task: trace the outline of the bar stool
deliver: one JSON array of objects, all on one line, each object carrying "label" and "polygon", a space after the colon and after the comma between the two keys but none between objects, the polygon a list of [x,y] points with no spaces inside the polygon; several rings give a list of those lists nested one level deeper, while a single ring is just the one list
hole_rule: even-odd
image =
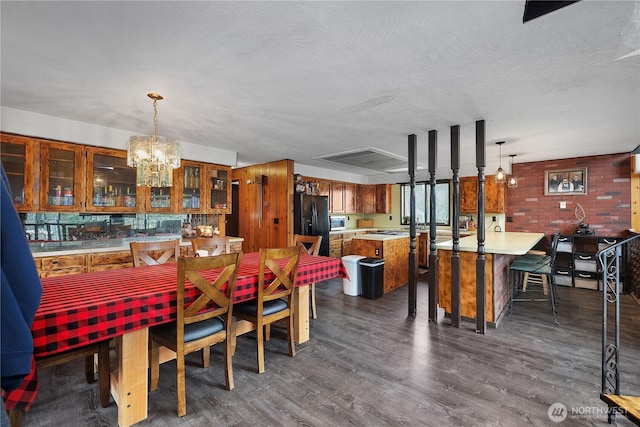
[{"label": "bar stool", "polygon": [[[560,233],[554,233],[552,240],[552,248],[550,256],[537,253],[527,254],[520,256],[513,261],[510,267],[512,275],[512,287],[511,298],[509,308],[509,314],[513,309],[513,302],[522,301],[550,301],[554,322],[557,324],[556,296],[555,286],[553,281],[554,263],[557,250],[557,245]],[[521,296],[526,292],[525,283],[527,279],[527,284],[531,286],[535,284],[542,287],[544,298],[537,298],[534,296]]]}]

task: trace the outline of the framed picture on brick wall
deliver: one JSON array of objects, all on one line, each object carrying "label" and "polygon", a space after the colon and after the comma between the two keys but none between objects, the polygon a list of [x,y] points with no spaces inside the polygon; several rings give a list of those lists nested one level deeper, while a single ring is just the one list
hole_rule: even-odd
[{"label": "framed picture on brick wall", "polygon": [[583,195],[587,194],[587,167],[578,167],[569,169],[545,171],[544,189],[544,193],[546,196],[557,195]]}]

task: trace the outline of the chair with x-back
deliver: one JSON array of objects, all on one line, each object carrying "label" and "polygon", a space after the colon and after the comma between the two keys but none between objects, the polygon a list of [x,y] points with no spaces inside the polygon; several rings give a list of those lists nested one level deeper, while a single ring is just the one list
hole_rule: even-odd
[{"label": "chair with x-back", "polygon": [[[311,236],[294,234],[294,239],[295,243],[303,248],[304,252],[311,255],[318,255],[320,248],[322,240],[322,236]],[[311,283],[309,286],[310,296],[310,302],[311,316],[313,319],[317,319],[316,299],[315,287],[315,283]]]},{"label": "chair with x-back", "polygon": [[263,373],[265,368],[264,359],[264,327],[282,319],[287,319],[287,338],[289,346],[289,353],[291,357],[295,356],[293,312],[295,294],[294,289],[301,249],[299,245],[287,248],[260,249],[258,292],[257,299],[236,305],[233,312],[237,318],[249,321],[254,326],[256,331],[258,372]]},{"label": "chair with x-back", "polygon": [[218,236],[214,237],[196,237],[191,239],[192,248],[195,255],[199,250],[206,250],[210,256],[218,255],[231,252],[231,248],[230,241],[229,237]]},{"label": "chair with x-back", "polygon": [[145,265],[156,265],[163,264],[167,262],[176,262],[180,255],[180,239],[173,239],[175,240],[161,241],[139,242],[130,242],[130,248],[133,260],[134,267],[137,267]]},{"label": "chair with x-back", "polygon": [[[154,390],[158,387],[160,358],[160,346],[168,347],[176,353],[177,373],[178,416],[186,415],[185,364],[185,355],[202,349],[204,369],[209,366],[210,346],[224,342],[223,355],[226,387],[229,391],[234,388],[232,361],[232,339],[235,333],[233,318],[233,301],[237,274],[242,252],[233,253],[206,257],[179,257],[178,262],[177,295],[177,321],[150,328],[150,350],[149,354],[150,376],[150,390]],[[206,271],[217,270],[221,271],[212,282],[202,274]],[[186,297],[191,288],[195,289],[195,296]]]}]

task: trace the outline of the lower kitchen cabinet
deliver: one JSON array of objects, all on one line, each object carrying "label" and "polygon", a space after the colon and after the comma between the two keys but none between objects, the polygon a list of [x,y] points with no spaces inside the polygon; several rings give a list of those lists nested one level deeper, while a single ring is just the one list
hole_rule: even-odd
[{"label": "lower kitchen cabinet", "polygon": [[70,255],[46,257],[39,258],[35,260],[39,275],[40,278],[59,276],[70,274],[74,274],[86,272],[86,257],[83,253],[78,255]]}]

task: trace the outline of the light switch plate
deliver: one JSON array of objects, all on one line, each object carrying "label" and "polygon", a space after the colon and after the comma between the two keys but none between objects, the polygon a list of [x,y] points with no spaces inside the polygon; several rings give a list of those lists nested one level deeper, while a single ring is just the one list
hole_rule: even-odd
[{"label": "light switch plate", "polygon": [[560,204],[560,209],[566,209],[566,201],[561,201]]}]

